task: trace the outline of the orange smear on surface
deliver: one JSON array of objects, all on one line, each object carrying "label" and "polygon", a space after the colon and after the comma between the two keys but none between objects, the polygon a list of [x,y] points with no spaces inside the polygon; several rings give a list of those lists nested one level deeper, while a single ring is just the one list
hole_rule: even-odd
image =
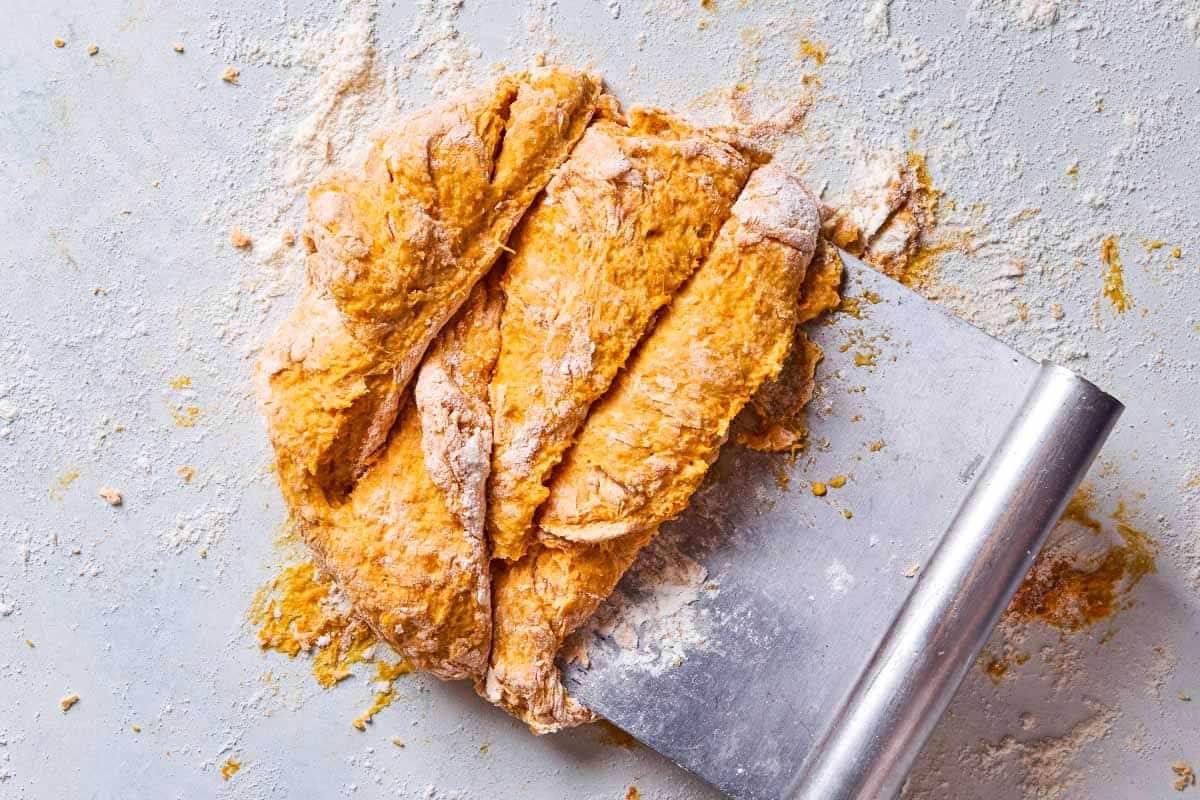
[{"label": "orange smear on surface", "polygon": [[1133,302],[1127,293],[1125,288],[1122,265],[1120,261],[1116,236],[1108,236],[1101,243],[1101,259],[1107,267],[1103,277],[1103,293],[1119,314],[1123,314],[1133,306]]},{"label": "orange smear on surface", "polygon": [[352,674],[349,668],[352,664],[364,661],[377,643],[374,633],[362,622],[341,609],[331,596],[331,585],[317,574],[315,565],[309,561],[284,567],[277,576],[260,588],[253,601],[250,613],[251,622],[258,627],[258,638],[262,648],[274,650],[294,657],[301,652],[312,653],[312,673],[321,686],[328,688]]},{"label": "orange smear on surface", "polygon": [[[1010,604],[1005,617],[1022,621],[1039,621],[1066,632],[1078,631],[1107,618],[1129,605],[1127,597],[1144,576],[1156,572],[1157,543],[1143,531],[1126,522],[1124,504],[1120,504],[1113,516],[1121,543],[1112,545],[1101,554],[1090,556],[1049,552],[1040,557]],[[1070,503],[1059,524],[1066,520],[1082,525],[1098,535],[1102,533],[1102,527],[1095,515],[1090,496],[1084,488]]]},{"label": "orange smear on surface", "polygon": [[231,756],[220,768],[220,772],[223,779],[227,781],[231,779],[233,775],[239,771],[242,765]]}]

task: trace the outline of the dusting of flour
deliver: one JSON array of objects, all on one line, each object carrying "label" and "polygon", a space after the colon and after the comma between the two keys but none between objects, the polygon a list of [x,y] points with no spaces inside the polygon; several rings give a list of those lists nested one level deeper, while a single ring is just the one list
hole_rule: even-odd
[{"label": "dusting of flour", "polygon": [[564,651],[586,662],[589,648],[599,646],[609,651],[614,664],[624,671],[638,671],[657,675],[681,664],[689,652],[706,647],[710,639],[710,620],[701,601],[716,597],[718,588],[707,583],[707,569],[681,551],[676,540],[681,537],[664,532],[642,552],[617,589],[587,622],[567,642]]}]

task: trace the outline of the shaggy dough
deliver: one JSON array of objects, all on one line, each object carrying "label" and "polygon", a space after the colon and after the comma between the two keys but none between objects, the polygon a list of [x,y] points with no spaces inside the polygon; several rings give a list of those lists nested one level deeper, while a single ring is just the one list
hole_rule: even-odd
[{"label": "shaggy dough", "polygon": [[490,281],[476,285],[467,303],[430,349],[416,380],[415,399],[406,403],[387,445],[341,506],[330,510],[326,524],[310,527],[305,537],[327,573],[333,576],[360,616],[409,663],[444,678],[478,677],[486,668],[491,635],[490,579],[481,505],[489,463],[491,428],[486,393],[498,346],[499,294]]},{"label": "shaggy dough", "polygon": [[661,523],[679,514],[717,455],[732,420],[763,382],[778,373],[788,352],[799,315],[798,296],[817,241],[820,222],[816,201],[798,181],[771,164],[754,172],[706,260],[676,297],[604,399],[592,410],[553,481],[538,521],[542,541],[518,562],[494,568],[494,631],[490,670],[478,689],[489,699],[524,719],[538,733],[590,720],[590,713],[565,693],[554,658],[563,641],[605,598]]},{"label": "shaggy dough", "polygon": [[501,351],[491,388],[495,430],[495,447],[487,507],[488,529],[495,559],[515,560],[523,555],[532,537],[533,512],[548,497],[544,482],[572,442],[592,403],[602,395],[659,310],[702,261],[753,166],[750,158],[709,130],[697,129],[674,115],[651,109],[633,109],[627,121],[614,114],[596,121],[512,238],[513,253],[503,279],[506,304],[501,324]]},{"label": "shaggy dough", "polygon": [[283,491],[297,517],[308,520],[326,503],[338,504],[388,437],[410,378],[428,345],[497,258],[513,227],[583,132],[594,111],[601,86],[597,78],[564,68],[503,77],[492,87],[420,113],[373,141],[360,174],[327,176],[309,192],[307,287],[299,305],[267,346],[259,362],[257,380],[277,458]]},{"label": "shaggy dough", "polygon": [[[491,87],[414,116],[398,129],[375,140],[359,175],[326,177],[310,192],[306,284],[298,306],[266,348],[256,373],[285,497],[322,569],[333,576],[360,616],[411,664],[445,678],[472,678],[482,694],[544,733],[593,718],[565,693],[554,659],[562,642],[605,598],[662,522],[680,513],[724,442],[732,418],[783,365],[797,324],[837,301],[837,274],[821,265],[805,280],[819,225],[817,203],[798,181],[765,161],[762,154],[726,131],[696,128],[667,112],[636,108],[626,119],[592,76],[562,68],[502,78]],[[809,373],[817,355],[798,338],[798,361]],[[502,269],[484,278],[502,250],[510,253]]]}]

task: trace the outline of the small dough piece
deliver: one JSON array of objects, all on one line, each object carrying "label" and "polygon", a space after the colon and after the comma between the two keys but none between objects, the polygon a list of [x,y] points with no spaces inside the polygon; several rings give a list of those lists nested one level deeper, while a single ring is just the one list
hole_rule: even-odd
[{"label": "small dough piece", "polygon": [[821,348],[809,338],[803,325],[838,307],[841,300],[839,289],[844,268],[838,249],[821,238],[806,274],[799,303],[796,334],[789,353],[779,374],[761,385],[751,402],[758,418],[757,430],[744,429],[737,432],[737,443],[764,452],[790,452],[804,443],[806,434],[804,423],[798,416],[801,409],[809,403],[815,390],[815,373],[818,362],[824,357]]},{"label": "small dough piece", "polygon": [[442,490],[448,508],[471,537],[482,540],[484,536],[484,507],[487,479],[490,472],[493,436],[488,389],[499,351],[499,328],[502,300],[496,278],[488,277],[476,286],[459,322],[448,327],[429,352],[419,371],[414,389],[415,401],[420,414],[424,463],[433,482]]},{"label": "small dough piece", "polygon": [[778,372],[791,343],[799,308],[796,299],[816,242],[819,221],[815,201],[802,184],[770,164],[754,173],[705,262],[676,297],[605,398],[593,409],[550,487],[550,495],[541,515],[542,537],[519,562],[494,566],[494,630],[489,672],[477,688],[485,697],[526,721],[539,734],[589,721],[593,715],[565,693],[554,658],[564,639],[598,607],[661,524],[681,511],[715,457],[732,420],[763,381]]},{"label": "small dough piece", "polygon": [[754,165],[750,158],[716,132],[695,128],[676,116],[653,109],[633,109],[627,121],[612,116],[596,120],[513,237],[510,261],[502,283],[507,300],[501,323],[501,351],[491,388],[495,433],[492,476],[488,492],[487,518],[495,558],[513,560],[521,557],[531,540],[533,513],[548,495],[544,482],[572,442],[592,403],[603,394],[651,323],[654,316],[702,261]]},{"label": "small dough piece", "polygon": [[844,271],[844,266],[839,250],[823,238],[818,240],[817,246],[806,273],[800,296],[797,324],[803,325],[837,308],[841,302],[840,288]]},{"label": "small dough piece", "polygon": [[491,665],[484,680],[476,683],[477,691],[486,699],[524,721],[539,736],[596,720],[595,714],[567,694],[554,658],[565,639],[588,618],[613,590],[640,550],[652,539],[653,530],[594,544],[555,543],[554,547],[535,540],[524,557],[515,563],[493,562],[493,633]]},{"label": "small dough piece", "polygon": [[487,403],[487,388],[498,347],[499,294],[491,280],[478,283],[467,303],[432,346],[416,380],[415,401],[407,402],[386,448],[354,488],[348,502],[329,512],[328,524],[307,526],[304,537],[364,620],[406,660],[443,678],[478,678],[486,668],[491,636],[491,605],[487,545],[483,535],[482,501],[490,460],[491,431]]},{"label": "small dough piece", "polygon": [[576,542],[600,541],[654,528],[681,513],[719,451],[732,420],[763,382],[777,375],[791,347],[799,310],[797,298],[816,244],[820,222],[816,202],[801,183],[776,166],[769,165],[754,172],[707,261],[675,299],[625,371],[592,412],[556,475],[537,524],[542,531]]},{"label": "small dough piece", "polygon": [[464,302],[472,286],[491,268],[521,216],[580,138],[595,109],[601,87],[598,79],[583,73],[559,68],[503,77],[490,88],[415,114],[395,129],[374,139],[359,174],[326,176],[309,192],[307,287],[298,306],[265,349],[256,371],[259,391],[279,463],[282,486],[293,512],[303,519],[319,512],[313,504],[338,504],[386,440],[411,377],[431,340]]}]

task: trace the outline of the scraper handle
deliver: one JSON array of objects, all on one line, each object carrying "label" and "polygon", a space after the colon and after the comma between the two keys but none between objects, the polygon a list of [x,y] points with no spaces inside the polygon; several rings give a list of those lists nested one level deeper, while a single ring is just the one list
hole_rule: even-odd
[{"label": "scraper handle", "polygon": [[868,666],[806,760],[786,800],[886,800],[895,796],[924,744],[1030,568],[1035,557],[1123,410],[1122,404],[1073,372],[1044,361],[1028,395],[981,471]]}]

